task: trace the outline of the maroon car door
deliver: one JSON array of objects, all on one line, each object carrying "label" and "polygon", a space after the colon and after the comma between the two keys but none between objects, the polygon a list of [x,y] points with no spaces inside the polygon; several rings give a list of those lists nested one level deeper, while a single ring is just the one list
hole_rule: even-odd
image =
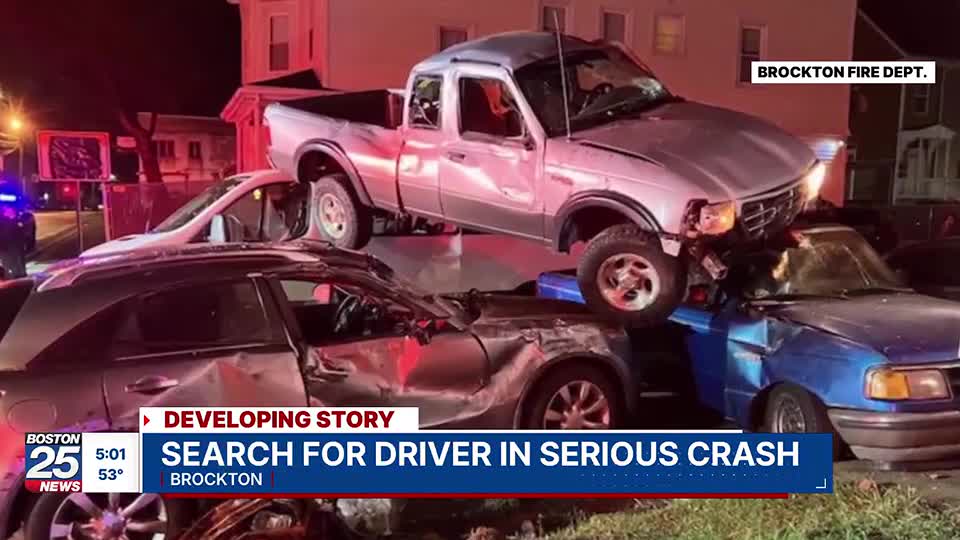
[{"label": "maroon car door", "polygon": [[263,297],[261,289],[253,279],[176,287],[144,295],[126,303],[111,346],[110,363],[104,374],[104,386],[109,413],[115,430],[137,429],[140,407],[231,406],[305,406],[307,402],[296,350],[290,344],[283,331],[269,295]]}]

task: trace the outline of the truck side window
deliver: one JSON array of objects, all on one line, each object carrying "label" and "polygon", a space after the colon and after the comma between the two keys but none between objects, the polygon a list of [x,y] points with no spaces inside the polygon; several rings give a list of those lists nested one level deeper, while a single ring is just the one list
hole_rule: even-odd
[{"label": "truck side window", "polygon": [[474,132],[501,138],[514,138],[524,136],[522,117],[510,91],[503,82],[495,79],[473,78],[464,77],[459,80],[459,101],[460,133]]},{"label": "truck side window", "polygon": [[442,78],[438,76],[423,76],[415,78],[409,105],[409,121],[411,126],[437,129],[440,125],[440,115]]}]

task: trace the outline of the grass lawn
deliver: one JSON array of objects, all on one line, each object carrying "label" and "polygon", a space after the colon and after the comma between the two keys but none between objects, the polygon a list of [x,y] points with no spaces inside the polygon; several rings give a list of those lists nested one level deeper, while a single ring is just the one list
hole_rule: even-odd
[{"label": "grass lawn", "polygon": [[741,540],[795,540],[806,539],[829,540],[932,540],[960,538],[960,507],[936,506],[924,501],[910,488],[869,486],[862,488],[849,484],[836,484],[835,495],[798,495],[786,500],[688,500],[676,501],[665,507],[652,510],[623,512],[593,516],[550,535],[549,540],[611,540],[615,539],[658,540]]}]

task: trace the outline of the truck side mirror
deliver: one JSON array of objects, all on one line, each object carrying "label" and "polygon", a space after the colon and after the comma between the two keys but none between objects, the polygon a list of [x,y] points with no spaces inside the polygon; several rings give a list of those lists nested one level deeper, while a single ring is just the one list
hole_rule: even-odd
[{"label": "truck side mirror", "polygon": [[218,214],[212,217],[208,239],[212,243],[224,243],[228,242],[227,233],[226,221],[223,215]]}]

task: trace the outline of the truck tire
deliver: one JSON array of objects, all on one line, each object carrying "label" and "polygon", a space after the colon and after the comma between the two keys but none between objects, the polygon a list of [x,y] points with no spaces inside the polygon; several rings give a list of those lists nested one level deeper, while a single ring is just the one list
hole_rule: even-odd
[{"label": "truck tire", "polygon": [[578,283],[585,302],[594,312],[631,328],[649,327],[665,322],[682,300],[687,278],[686,271],[676,258],[663,252],[655,235],[634,225],[616,225],[605,230],[590,240],[580,259],[577,270]]},{"label": "truck tire", "polygon": [[340,248],[359,249],[365,246],[371,238],[373,229],[373,216],[371,210],[362,204],[354,193],[346,175],[342,174],[335,174],[322,177],[315,181],[315,216],[319,232],[323,238]]},{"label": "truck tire", "polygon": [[26,277],[26,266],[25,255],[23,251],[23,246],[11,246],[0,249],[0,266],[3,270],[3,277],[6,279],[12,279]]}]

